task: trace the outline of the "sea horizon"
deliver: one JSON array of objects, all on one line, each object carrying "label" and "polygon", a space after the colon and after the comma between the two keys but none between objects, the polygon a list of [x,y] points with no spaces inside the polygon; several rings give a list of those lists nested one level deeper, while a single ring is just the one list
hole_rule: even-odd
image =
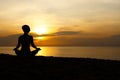
[{"label": "sea horizon", "polygon": [[[101,46],[103,47],[99,46],[100,47],[96,46],[98,47],[82,46],[84,47],[78,46],[73,46],[75,47],[71,46],[56,46],[58,47],[54,46],[37,46],[43,50],[39,51],[37,55],[35,56],[46,56],[61,57],[69,57],[82,58],[80,57],[85,58],[90,58],[103,59],[116,60],[120,60],[120,47],[116,46],[118,47],[106,46]],[[13,48],[15,48],[15,46],[0,46],[0,53],[3,54],[16,55],[14,51],[13,52]],[[31,46],[31,50],[35,50],[32,48]]]}]

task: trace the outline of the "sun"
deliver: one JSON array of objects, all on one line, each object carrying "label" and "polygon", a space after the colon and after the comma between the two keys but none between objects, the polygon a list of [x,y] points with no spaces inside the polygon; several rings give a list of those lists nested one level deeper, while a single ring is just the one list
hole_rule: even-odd
[{"label": "sun", "polygon": [[39,35],[46,34],[48,33],[47,29],[45,25],[41,25],[36,27],[35,27],[33,31],[37,34]]}]

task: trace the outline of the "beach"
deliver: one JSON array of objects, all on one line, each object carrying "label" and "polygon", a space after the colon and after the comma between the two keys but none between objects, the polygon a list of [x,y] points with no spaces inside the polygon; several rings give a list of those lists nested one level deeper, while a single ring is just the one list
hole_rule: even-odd
[{"label": "beach", "polygon": [[120,80],[120,61],[118,60],[106,60],[102,59],[86,58],[72,58],[62,57],[44,56],[37,56],[31,57],[25,56],[19,57],[21,56],[16,56],[4,54],[0,54],[0,79],[3,80]]}]

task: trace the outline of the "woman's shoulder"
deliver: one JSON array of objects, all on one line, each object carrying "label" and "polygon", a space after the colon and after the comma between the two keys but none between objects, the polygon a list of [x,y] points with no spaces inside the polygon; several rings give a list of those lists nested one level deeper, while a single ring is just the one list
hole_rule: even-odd
[{"label": "woman's shoulder", "polygon": [[20,35],[19,38],[27,37],[32,38],[34,37],[31,35]]},{"label": "woman's shoulder", "polygon": [[27,35],[32,38],[34,36],[31,35]]}]

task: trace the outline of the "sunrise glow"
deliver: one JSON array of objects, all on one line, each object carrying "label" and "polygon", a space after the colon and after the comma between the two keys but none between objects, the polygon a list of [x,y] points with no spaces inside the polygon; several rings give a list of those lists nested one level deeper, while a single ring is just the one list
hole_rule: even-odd
[{"label": "sunrise glow", "polygon": [[1,23],[0,30],[0,45],[3,46],[15,46],[17,42],[17,36],[24,33],[22,30],[22,25],[26,24],[30,26],[30,35],[32,35],[37,45],[48,46],[119,46],[120,44],[120,9],[119,11],[120,5],[120,0],[0,0],[0,25]]},{"label": "sunrise glow", "polygon": [[41,25],[36,27],[35,27],[33,31],[34,32],[39,35],[45,34],[48,33],[47,29],[45,25]]},{"label": "sunrise glow", "polygon": [[45,39],[45,37],[38,37],[35,39],[41,40]]}]

